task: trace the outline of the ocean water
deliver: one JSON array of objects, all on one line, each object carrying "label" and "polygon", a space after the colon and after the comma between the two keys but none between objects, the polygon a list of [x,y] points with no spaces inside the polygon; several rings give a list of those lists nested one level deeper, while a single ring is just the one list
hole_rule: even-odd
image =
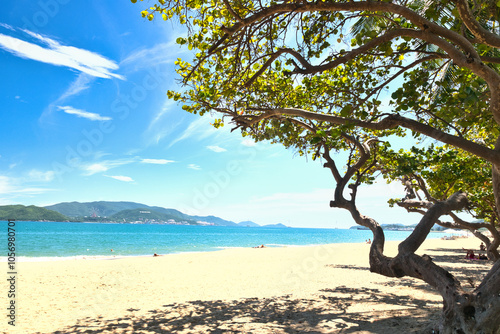
[{"label": "ocean water", "polygon": [[[263,228],[212,226],[111,224],[91,223],[34,222],[25,222],[15,221],[16,258],[21,261],[45,260],[65,258],[151,255],[155,253],[162,254],[214,251],[227,248],[254,247],[263,244],[269,247],[316,245],[322,244],[362,242],[373,237],[370,231],[339,229],[293,228]],[[0,222],[1,235],[0,248],[4,250],[4,254],[0,254],[0,258],[6,260],[8,239],[7,230],[7,222]],[[403,240],[411,233],[407,231],[386,231],[386,240]],[[438,238],[445,234],[439,233],[431,233],[429,237]]]}]

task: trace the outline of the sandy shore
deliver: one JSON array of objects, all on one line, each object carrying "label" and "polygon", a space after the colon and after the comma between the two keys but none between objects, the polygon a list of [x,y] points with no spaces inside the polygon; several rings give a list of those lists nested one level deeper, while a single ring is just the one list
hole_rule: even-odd
[{"label": "sandy shore", "polygon": [[[15,329],[7,324],[6,317],[2,317],[0,332],[17,333],[226,333],[236,332],[241,333],[401,333],[417,332],[441,308],[440,297],[421,282],[410,278],[397,280],[370,273],[368,269],[368,244],[334,244],[324,246],[250,249],[232,249],[215,252],[167,255],[158,257],[142,257],[108,260],[78,260],[18,263],[17,316]],[[428,254],[452,271],[466,269],[465,275],[479,281],[491,264],[480,261],[464,261],[462,247],[477,249],[480,242],[475,238],[452,240],[427,240],[421,248],[420,254]],[[395,254],[397,243],[389,242],[386,248],[386,255]],[[7,293],[2,293],[0,300],[2,305],[7,305]],[[2,280],[2,291],[7,291],[6,281]],[[462,274],[465,286],[470,285]]]}]

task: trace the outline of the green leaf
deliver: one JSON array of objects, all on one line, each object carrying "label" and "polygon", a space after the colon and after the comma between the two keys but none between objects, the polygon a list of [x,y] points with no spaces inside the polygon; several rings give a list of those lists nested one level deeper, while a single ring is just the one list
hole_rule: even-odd
[{"label": "green leaf", "polygon": [[350,115],[352,110],[352,106],[350,105],[346,105],[341,109],[340,114],[342,117],[346,117]]},{"label": "green leaf", "polygon": [[179,37],[176,39],[176,43],[180,45],[183,45],[187,43],[187,40],[185,38]]}]

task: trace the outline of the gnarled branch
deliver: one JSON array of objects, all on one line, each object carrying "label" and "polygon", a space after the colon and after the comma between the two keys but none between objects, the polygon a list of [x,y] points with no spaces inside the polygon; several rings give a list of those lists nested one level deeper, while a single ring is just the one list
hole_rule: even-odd
[{"label": "gnarled branch", "polygon": [[317,113],[297,108],[290,108],[262,109],[252,108],[251,110],[260,110],[264,112],[256,116],[237,116],[232,120],[244,127],[250,127],[263,120],[278,116],[290,116],[301,117],[314,120],[329,122],[333,124],[344,125],[350,124],[355,126],[373,130],[386,130],[395,128],[399,126],[409,129],[443,142],[465,150],[495,164],[500,165],[500,152],[481,145],[457,136],[451,135],[445,132],[414,120],[397,114],[393,114],[386,117],[377,122],[372,122],[326,114]]},{"label": "gnarled branch", "polygon": [[500,48],[500,36],[499,36],[488,31],[481,26],[473,16],[470,10],[469,6],[468,1],[464,0],[455,0],[457,10],[464,23],[480,43],[496,48]]}]

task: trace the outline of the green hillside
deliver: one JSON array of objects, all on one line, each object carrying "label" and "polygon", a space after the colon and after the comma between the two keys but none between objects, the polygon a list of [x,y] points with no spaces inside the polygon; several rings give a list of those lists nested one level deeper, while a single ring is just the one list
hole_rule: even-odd
[{"label": "green hillside", "polygon": [[190,219],[185,219],[174,214],[158,212],[152,210],[148,208],[138,208],[140,209],[123,210],[107,218],[117,222],[136,222],[134,221],[149,222],[153,221],[160,222],[166,222],[170,220],[174,220],[176,222],[183,222],[189,224],[195,225],[198,223],[194,220]]},{"label": "green hillside", "polygon": [[[45,208],[56,211],[69,217],[82,219],[86,221],[123,221],[124,218],[126,222],[141,220],[135,218],[144,218],[132,210],[155,212],[166,216],[151,216],[151,219],[167,221],[169,219],[173,219],[178,222],[181,221],[188,221],[190,225],[198,221],[202,221],[216,225],[223,226],[238,226],[236,223],[212,216],[191,216],[174,209],[169,209],[156,206],[149,206],[144,204],[132,202],[125,202],[98,201],[85,203],[77,202],[65,202],[47,206]],[[89,218],[94,214],[99,217],[107,217],[106,219],[98,218]],[[166,219],[161,219],[158,217],[169,217]]]},{"label": "green hillside", "polygon": [[0,206],[0,220],[4,220],[13,219],[20,221],[57,221],[62,222],[71,220],[69,218],[55,211],[49,210],[45,208],[33,206],[15,205],[7,205],[5,206]]},{"label": "green hillside", "polygon": [[217,226],[239,226],[235,223],[218,217],[212,216],[187,216],[193,219],[210,223],[212,223]]},{"label": "green hillside", "polygon": [[[155,206],[150,206],[140,203],[120,201],[119,202],[107,201],[96,201],[94,202],[65,202],[47,206],[45,208],[56,211],[69,217],[74,220],[98,222],[107,222],[111,221],[118,222],[123,222],[148,221],[152,220],[165,222],[171,219],[177,222],[185,222],[188,224],[195,224],[199,221],[218,226],[248,226],[257,227],[261,226],[250,221],[238,223],[213,216],[193,216],[185,214],[177,210]],[[141,211],[149,211],[150,214],[141,213]]]},{"label": "green hillside", "polygon": [[178,217],[180,219],[191,219],[192,221],[192,216],[190,216],[179,211],[174,209],[169,209],[161,207],[155,206],[144,206],[147,207],[147,208],[159,213],[162,213],[170,215],[174,217]]},{"label": "green hillside", "polygon": [[75,202],[65,202],[45,207],[45,208],[56,211],[70,217],[88,217],[93,215],[94,213],[98,216],[103,217],[107,217],[124,210],[148,207],[147,205],[131,202],[119,202],[98,201],[94,202],[89,202],[85,203]]}]

